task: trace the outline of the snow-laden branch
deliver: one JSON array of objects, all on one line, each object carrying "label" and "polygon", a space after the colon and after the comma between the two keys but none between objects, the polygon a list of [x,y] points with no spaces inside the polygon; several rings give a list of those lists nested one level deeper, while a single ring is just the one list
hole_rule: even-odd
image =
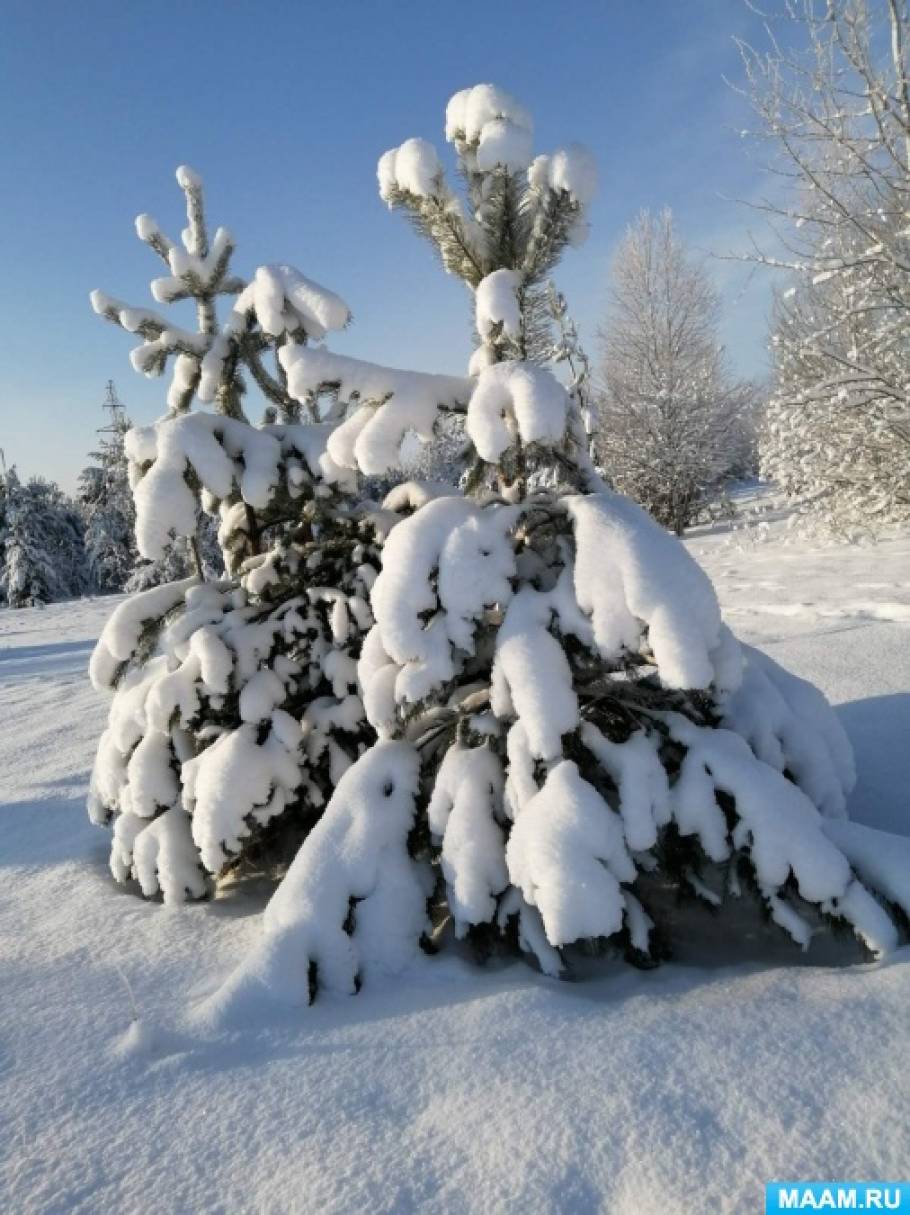
[{"label": "snow-laden branch", "polygon": [[464,410],[471,391],[471,382],[467,379],[399,370],[336,354],[322,348],[288,344],[281,349],[279,358],[287,376],[288,393],[299,402],[308,403],[321,393],[333,390],[346,405],[355,406],[354,410],[332,435],[329,446],[330,455],[341,467],[358,468],[366,474],[381,474],[398,465],[401,443],[410,431],[425,441],[432,440],[440,410]]}]

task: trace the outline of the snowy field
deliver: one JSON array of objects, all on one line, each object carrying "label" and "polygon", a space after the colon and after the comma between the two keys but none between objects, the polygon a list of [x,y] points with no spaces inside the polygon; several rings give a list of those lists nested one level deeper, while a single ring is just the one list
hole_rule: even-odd
[{"label": "snowy field", "polygon": [[[208,905],[164,908],[123,893],[107,875],[108,834],[89,825],[84,808],[90,764],[107,705],[89,686],[85,668],[111,599],[0,613],[0,1158],[0,1210],[12,1212],[607,1211],[612,1214],[762,1210],[764,1182],[774,1178],[906,1178],[910,1173],[910,949],[883,964],[839,966],[851,954],[828,945],[807,958],[753,931],[734,965],[731,944],[706,920],[705,944],[656,972],[638,973],[613,963],[581,983],[548,982],[519,963],[479,972],[454,959],[426,963],[391,987],[343,1000],[324,998],[310,1011],[242,1033],[214,1033],[187,1016],[192,1004],[221,981],[254,939],[265,892],[247,890]],[[856,749],[859,775],[851,816],[910,835],[910,539],[851,549],[786,545],[779,530],[767,543],[736,548],[720,527],[690,540],[691,548],[714,577],[727,618],[738,634],[821,687],[836,704]]]}]

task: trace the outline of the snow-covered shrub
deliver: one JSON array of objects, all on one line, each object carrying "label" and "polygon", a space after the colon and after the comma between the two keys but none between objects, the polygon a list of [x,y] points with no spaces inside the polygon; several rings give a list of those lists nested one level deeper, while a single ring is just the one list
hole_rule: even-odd
[{"label": "snow-covered shrub", "polygon": [[875,864],[850,864],[851,851],[828,823],[842,815],[853,776],[847,740],[821,694],[737,641],[723,622],[712,585],[681,544],[634,504],[604,487],[591,467],[576,401],[547,368],[526,361],[526,303],[539,275],[583,228],[593,180],[588,156],[577,150],[531,160],[529,115],[492,85],[457,93],[447,110],[447,128],[468,186],[469,208],[447,187],[436,151],[412,139],[379,161],[380,191],[434,241],[446,266],[473,287],[478,343],[468,383],[370,376],[320,352],[315,370],[305,349],[287,363],[291,392],[329,380],[373,395],[328,442],[334,459],[379,473],[398,451],[405,425],[429,434],[437,406],[466,408],[465,431],[475,450],[469,494],[397,494],[413,511],[389,533],[370,601],[375,622],[364,641],[356,673],[365,711],[380,739],[346,771],[315,830],[307,837],[266,913],[263,939],[213,1001],[218,1016],[273,998],[304,1003],[321,988],[352,993],[364,977],[400,970],[422,945],[443,945],[449,936],[522,949],[548,974],[560,974],[575,948],[616,944],[633,962],[652,963],[662,953],[655,891],[668,887],[720,904],[750,888],[770,917],[804,947],[821,920],[846,921],[873,952],[884,952],[896,942],[893,922],[870,888],[910,909],[907,882],[877,883]]},{"label": "snow-covered shrub", "polygon": [[[138,234],[166,261],[171,273],[151,284],[159,301],[196,300],[198,333],[175,328],[156,314],[92,294],[96,310],[144,340],[132,354],[136,368],[157,376],[173,360],[168,415],[150,426],[131,428],[124,437],[139,554],[149,565],[136,567],[135,581],[150,567],[155,577],[182,552],[192,555],[195,574],[141,591],[116,608],[94,652],[90,669],[94,686],[115,691],[108,726],[101,740],[91,782],[90,811],[93,820],[113,825],[111,868],[117,880],[136,879],[144,893],[175,901],[205,893],[208,878],[240,865],[274,867],[289,861],[345,769],[375,737],[365,718],[355,675],[362,639],[372,622],[368,596],[378,568],[378,542],[396,515],[357,499],[357,475],[333,462],[327,447],[343,411],[336,398],[318,389],[291,396],[280,364],[269,371],[265,359],[308,349],[307,342],[347,323],[349,311],[339,298],[286,265],[260,267],[247,284],[229,271],[234,240],[220,228],[209,245],[198,176],[184,167],[176,175],[186,195],[189,225],[178,246],[146,215],[137,220]],[[262,424],[252,425],[241,408],[247,377],[253,380],[269,402]],[[201,539],[217,526],[218,557],[228,575],[213,578]],[[226,320],[219,325],[215,303],[220,295],[237,296]],[[216,408],[190,410],[194,396]]]}]

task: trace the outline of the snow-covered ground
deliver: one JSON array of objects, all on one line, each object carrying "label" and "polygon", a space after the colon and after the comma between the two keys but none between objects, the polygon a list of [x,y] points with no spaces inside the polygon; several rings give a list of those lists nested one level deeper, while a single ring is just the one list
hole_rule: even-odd
[{"label": "snow-covered ground", "polygon": [[[841,966],[831,946],[808,959],[756,932],[735,965],[719,922],[705,919],[704,944],[656,972],[637,973],[613,963],[581,983],[552,983],[519,964],[478,971],[455,959],[435,960],[394,983],[241,1033],[214,1033],[186,1016],[192,1002],[222,979],[255,937],[265,891],[245,890],[207,905],[169,908],[143,902],[115,886],[107,874],[107,835],[87,823],[84,804],[91,759],[107,706],[89,686],[84,669],[111,599],[0,613],[0,1210],[17,1212],[562,1211],[628,1213],[761,1210],[764,1182],[774,1178],[896,1178],[910,1174],[910,1015],[910,949],[882,964]],[[728,620],[738,633],[823,688],[836,704],[856,748],[860,776],[850,813],[868,823],[910,835],[910,538],[856,549],[786,545],[774,526],[768,543],[738,548],[721,527],[690,540],[692,549],[715,579]]]}]

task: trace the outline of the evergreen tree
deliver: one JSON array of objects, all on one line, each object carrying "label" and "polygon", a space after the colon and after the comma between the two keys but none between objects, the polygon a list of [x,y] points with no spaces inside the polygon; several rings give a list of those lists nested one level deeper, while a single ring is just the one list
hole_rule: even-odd
[{"label": "evergreen tree", "polygon": [[129,482],[125,438],[131,423],[111,381],[107,384],[104,407],[110,414],[109,420],[99,431],[98,449],[90,454],[93,462],[80,473],[77,499],[85,521],[85,545],[89,571],[94,589],[103,593],[118,592],[125,588],[138,556],[133,535],[135,516]]},{"label": "evergreen tree", "polygon": [[[188,225],[178,246],[146,215],[137,220],[138,235],[167,263],[169,274],[152,282],[153,296],[163,303],[192,298],[196,304],[198,331],[179,329],[152,311],[128,307],[97,292],[91,297],[97,312],[143,339],[131,358],[137,369],[156,376],[173,362],[167,417],[149,427],[133,427],[124,436],[140,557],[159,568],[181,550],[193,555],[190,574],[135,595],[116,608],[92,657],[92,682],[114,692],[108,727],[100,741],[90,793],[90,816],[113,827],[111,868],[118,881],[136,880],[144,894],[179,900],[204,894],[215,877],[235,869],[281,868],[315,820],[341,773],[372,737],[356,692],[356,663],[363,634],[372,622],[367,597],[377,568],[376,542],[395,516],[357,500],[355,476],[334,462],[327,445],[340,420],[337,392],[289,394],[284,360],[348,322],[349,310],[337,296],[285,265],[259,267],[248,283],[231,273],[232,237],[222,228],[209,238],[199,177],[184,166],[176,174],[187,201]],[[200,513],[206,520],[228,576],[209,577],[206,545],[199,540]],[[261,425],[251,424],[242,407],[249,379],[268,402]],[[226,319],[219,321],[216,306],[222,296],[236,296]],[[215,409],[192,408],[195,398]]]},{"label": "evergreen tree", "polygon": [[668,890],[717,904],[750,893],[775,923],[806,948],[819,921],[845,921],[875,953],[893,947],[897,930],[869,886],[910,910],[910,889],[889,851],[891,838],[841,820],[853,774],[846,737],[822,694],[736,639],[723,623],[712,585],[681,544],[633,503],[606,488],[591,465],[577,401],[545,366],[530,361],[543,276],[583,230],[594,183],[590,157],[576,148],[532,159],[530,115],[499,89],[484,85],[455,94],[445,122],[467,190],[467,206],[447,184],[435,149],[411,139],[379,160],[380,194],[430,239],[445,266],[471,288],[478,341],[467,386],[437,384],[305,347],[284,354],[289,390],[298,400],[328,382],[354,409],[328,443],[335,461],[378,476],[396,462],[409,429],[431,438],[439,410],[464,410],[471,457],[466,494],[404,485],[388,501],[412,512],[387,535],[370,601],[375,621],[363,643],[356,674],[367,716],[380,739],[341,775],[325,813],[305,840],[265,913],[265,936],[213,1001],[216,1015],[229,1016],[265,998],[303,1003],[321,988],[353,993],[364,978],[401,969],[419,949],[466,937],[482,949],[518,947],[550,975],[571,965],[574,950],[617,946],[633,963],[650,964],[659,959]]},{"label": "evergreen tree", "polygon": [[6,567],[6,549],[8,530],[8,508],[9,492],[8,488],[9,476],[5,461],[5,456],[2,449],[0,449],[0,605],[5,606],[6,602],[5,571]]},{"label": "evergreen tree", "polygon": [[23,486],[14,467],[4,476],[3,567],[0,571],[0,592],[10,607],[32,607],[70,598],[84,593],[91,587],[84,559],[84,537],[82,521],[76,505],[54,484],[35,477]]}]

